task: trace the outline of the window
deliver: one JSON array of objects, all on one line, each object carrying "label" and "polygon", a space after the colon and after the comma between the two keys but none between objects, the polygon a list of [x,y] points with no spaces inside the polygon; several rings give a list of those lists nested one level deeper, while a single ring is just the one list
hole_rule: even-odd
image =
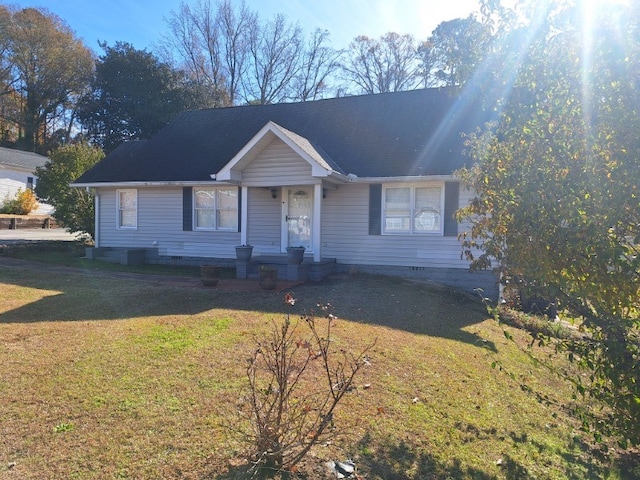
[{"label": "window", "polygon": [[383,188],[383,233],[388,234],[442,234],[443,230],[442,218],[443,200],[443,187],[439,185],[415,186],[402,185],[400,186],[387,186]]},{"label": "window", "polygon": [[238,231],[238,188],[229,188],[221,187],[219,188],[194,188],[194,226],[196,230],[213,230]]},{"label": "window", "polygon": [[137,229],[137,190],[133,189],[128,189],[126,190],[118,190],[117,192],[118,228],[123,229]]}]

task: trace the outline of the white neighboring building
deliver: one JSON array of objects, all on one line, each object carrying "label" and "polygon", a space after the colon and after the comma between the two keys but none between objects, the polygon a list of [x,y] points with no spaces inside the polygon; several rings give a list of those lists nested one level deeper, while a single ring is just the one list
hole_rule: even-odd
[{"label": "white neighboring building", "polygon": [[[14,198],[19,189],[32,189],[36,186],[37,179],[34,172],[38,166],[43,166],[49,159],[45,156],[30,152],[0,147],[0,204],[3,204],[5,200]],[[40,202],[38,208],[32,213],[35,214],[47,215],[53,213],[53,206]]]}]

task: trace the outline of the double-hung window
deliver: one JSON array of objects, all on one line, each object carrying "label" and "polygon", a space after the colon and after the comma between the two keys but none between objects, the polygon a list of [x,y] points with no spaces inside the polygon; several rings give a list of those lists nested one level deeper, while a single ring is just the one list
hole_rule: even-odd
[{"label": "double-hung window", "polygon": [[193,203],[194,209],[194,226],[196,230],[211,230],[234,231],[238,231],[238,188],[234,187],[217,187],[213,188],[193,188],[194,199]]},{"label": "double-hung window", "polygon": [[383,220],[383,233],[388,234],[443,234],[443,216],[444,190],[442,185],[389,185],[383,187]]},{"label": "double-hung window", "polygon": [[122,229],[136,229],[137,227],[138,208],[137,191],[136,189],[122,189],[117,191],[117,228]]}]

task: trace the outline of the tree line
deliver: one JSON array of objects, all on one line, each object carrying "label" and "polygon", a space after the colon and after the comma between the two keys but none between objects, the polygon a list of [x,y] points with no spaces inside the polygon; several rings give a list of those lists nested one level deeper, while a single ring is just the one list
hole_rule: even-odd
[{"label": "tree line", "polygon": [[332,48],[330,31],[317,29],[307,35],[298,24],[281,14],[265,20],[245,5],[227,0],[198,0],[194,3],[184,2],[166,18],[167,29],[153,52],[138,49],[124,40],[111,45],[99,43],[102,53],[97,56],[74,33],[62,19],[43,8],[19,8],[0,4],[0,144],[45,154],[54,147],[80,139],[88,140],[108,153],[123,141],[148,138],[179,113],[192,109],[313,100],[344,95],[381,93],[437,86],[459,85],[482,57],[482,48],[490,37],[489,27],[472,17],[442,22],[426,41],[417,41],[412,35],[390,32],[377,39],[359,35],[345,49]]}]

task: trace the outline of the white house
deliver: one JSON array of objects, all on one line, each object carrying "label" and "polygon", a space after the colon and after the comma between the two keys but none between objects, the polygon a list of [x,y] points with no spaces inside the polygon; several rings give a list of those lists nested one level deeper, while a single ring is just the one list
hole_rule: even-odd
[{"label": "white house", "polygon": [[149,140],[124,143],[71,185],[96,191],[96,248],[144,251],[147,263],[200,262],[204,259],[234,262],[236,245],[252,244],[255,262],[274,262],[291,246],[305,246],[305,264],[310,265],[312,280],[318,280],[329,271],[346,269],[418,277],[468,290],[480,287],[496,292],[495,277],[489,272],[469,272],[469,264],[461,258],[461,246],[457,236],[462,230],[452,214],[473,195],[460,185],[453,172],[467,163],[462,132],[472,132],[491,116],[478,98],[464,97],[449,89],[428,89],[403,92],[337,98],[308,102],[212,109],[183,113]]},{"label": "white house", "polygon": [[[34,173],[37,167],[42,166],[48,161],[47,157],[35,153],[0,147],[0,204],[4,203],[6,199],[13,199],[19,190],[34,189],[37,179]],[[46,215],[52,213],[53,207],[49,205],[39,202],[37,210],[31,213]]]}]

